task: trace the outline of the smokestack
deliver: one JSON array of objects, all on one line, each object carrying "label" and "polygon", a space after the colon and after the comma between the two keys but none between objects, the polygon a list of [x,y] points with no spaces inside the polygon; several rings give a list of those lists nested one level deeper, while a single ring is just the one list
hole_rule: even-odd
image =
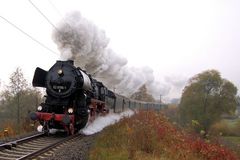
[{"label": "smokestack", "polygon": [[74,61],[72,60],[68,60],[67,62],[72,65],[74,65]]}]

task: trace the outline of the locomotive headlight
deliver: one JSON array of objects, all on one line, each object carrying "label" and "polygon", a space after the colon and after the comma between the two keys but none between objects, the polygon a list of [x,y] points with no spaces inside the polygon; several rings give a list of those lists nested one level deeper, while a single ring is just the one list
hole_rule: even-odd
[{"label": "locomotive headlight", "polygon": [[60,75],[64,74],[63,73],[63,70],[61,69],[60,69],[56,72]]},{"label": "locomotive headlight", "polygon": [[69,108],[68,111],[69,114],[72,114],[73,112],[73,108]]},{"label": "locomotive headlight", "polygon": [[39,111],[43,110],[42,109],[42,106],[38,106],[37,109]]}]

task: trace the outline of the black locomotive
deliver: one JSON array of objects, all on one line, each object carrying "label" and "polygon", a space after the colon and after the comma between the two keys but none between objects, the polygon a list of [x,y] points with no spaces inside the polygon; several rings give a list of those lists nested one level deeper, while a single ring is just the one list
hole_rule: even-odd
[{"label": "black locomotive", "polygon": [[46,88],[46,93],[47,93],[45,102],[40,104],[41,105],[37,108],[37,112],[31,114],[31,120],[38,120],[43,127],[44,132],[48,132],[50,128],[65,129],[69,134],[73,134],[77,131],[84,127],[90,118],[94,117],[98,114],[104,114],[108,112],[110,107],[106,107],[105,103],[106,99],[111,99],[112,105],[115,105],[115,101],[116,97],[114,93],[106,88],[102,83],[93,78],[82,69],[74,66],[74,62],[70,60],[66,61],[58,61],[51,67],[49,71],[46,71],[40,68],[36,68],[34,76],[32,83],[34,87],[42,87]]},{"label": "black locomotive", "polygon": [[32,83],[36,87],[41,87],[46,88],[46,92],[45,101],[38,106],[36,112],[30,114],[31,119],[39,121],[42,126],[44,132],[49,133],[49,129],[53,128],[58,129],[63,129],[71,135],[85,126],[89,121],[93,121],[97,115],[106,115],[109,111],[114,112],[121,112],[127,109],[153,109],[158,110],[163,107],[160,103],[144,102],[130,99],[123,96],[117,94],[113,92],[106,87],[100,82],[93,78],[82,69],[74,66],[74,62],[70,60],[67,61],[58,61],[51,67],[49,71],[46,71],[40,68],[36,68]]}]

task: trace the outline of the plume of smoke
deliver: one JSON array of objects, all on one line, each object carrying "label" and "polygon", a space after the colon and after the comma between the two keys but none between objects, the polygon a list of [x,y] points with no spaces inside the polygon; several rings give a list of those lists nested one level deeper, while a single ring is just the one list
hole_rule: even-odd
[{"label": "plume of smoke", "polygon": [[70,59],[75,61],[75,64],[85,70],[104,83],[107,87],[111,89],[115,89],[119,93],[127,96],[135,92],[138,88],[145,83],[152,93],[159,95],[159,90],[161,88],[158,83],[154,81],[153,71],[150,67],[136,68],[131,68],[127,66],[127,60],[117,54],[112,50],[108,47],[109,39],[106,37],[105,32],[99,29],[92,23],[86,19],[82,17],[79,12],[73,12],[67,15],[58,25],[57,30],[53,30],[53,39],[61,53],[61,59],[66,60]]},{"label": "plume of smoke", "polygon": [[184,87],[187,83],[187,79],[189,78],[179,75],[172,75],[164,77],[164,81],[167,83],[167,87],[168,85],[170,89],[168,93],[168,96],[171,96],[171,98],[179,98],[181,95],[182,91]]}]

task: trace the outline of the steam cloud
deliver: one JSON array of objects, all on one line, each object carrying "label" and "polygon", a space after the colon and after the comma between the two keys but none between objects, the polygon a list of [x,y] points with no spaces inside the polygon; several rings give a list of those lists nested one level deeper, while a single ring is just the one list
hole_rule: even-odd
[{"label": "steam cloud", "polygon": [[133,93],[140,87],[144,84],[147,84],[148,89],[155,97],[159,97],[160,89],[162,94],[168,94],[169,88],[163,85],[158,82],[154,81],[153,70],[148,67],[139,68],[129,67],[126,59],[115,53],[108,47],[109,39],[106,37],[105,32],[97,28],[94,24],[83,18],[79,12],[73,12],[67,15],[57,26],[57,30],[53,30],[53,39],[61,53],[61,59],[66,60],[70,59],[75,61],[75,64],[85,70],[99,80],[103,82],[106,86],[112,90],[116,89],[116,92],[128,96]]},{"label": "steam cloud", "polygon": [[134,113],[135,112],[131,110],[127,110],[119,114],[113,113],[107,114],[109,115],[97,117],[94,121],[81,130],[80,133],[84,134],[85,135],[91,135],[95,133],[99,132],[106,127],[110,125],[114,124],[120,120],[121,119],[125,117],[129,117],[133,115]]}]

